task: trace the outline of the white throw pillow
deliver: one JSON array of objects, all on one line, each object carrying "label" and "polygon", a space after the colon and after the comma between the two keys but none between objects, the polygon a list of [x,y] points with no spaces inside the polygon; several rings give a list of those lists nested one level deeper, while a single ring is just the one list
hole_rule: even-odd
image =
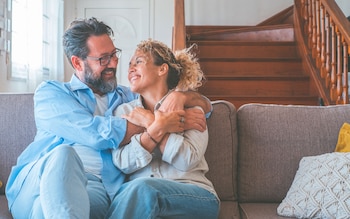
[{"label": "white throw pillow", "polygon": [[277,209],[277,213],[281,216],[295,217],[300,218],[320,218],[329,219],[333,218],[340,219],[350,219],[350,153],[344,153],[334,152],[316,156],[305,157],[301,159],[298,170],[291,186],[284,200],[280,204]]}]

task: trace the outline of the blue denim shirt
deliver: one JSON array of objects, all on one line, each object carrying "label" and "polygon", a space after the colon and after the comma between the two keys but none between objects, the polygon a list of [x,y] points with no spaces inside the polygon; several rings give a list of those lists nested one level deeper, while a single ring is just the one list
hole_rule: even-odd
[{"label": "blue denim shirt", "polygon": [[6,194],[10,209],[17,196],[28,173],[37,160],[57,146],[64,144],[71,145],[75,143],[88,146],[101,151],[103,163],[102,174],[102,180],[109,195],[113,195],[123,182],[125,177],[113,164],[110,149],[116,149],[124,138],[126,131],[126,120],[113,116],[113,110],[120,104],[136,99],[138,95],[131,92],[129,88],[122,86],[118,86],[117,90],[108,94],[109,107],[104,116],[94,116],[96,101],[93,92],[87,85],[83,83],[73,74],[71,81],[66,83],[54,81],[46,81],[40,84],[35,93],[34,98],[34,110],[37,132],[34,140],[22,153],[17,159],[17,163],[12,169],[6,187]]}]

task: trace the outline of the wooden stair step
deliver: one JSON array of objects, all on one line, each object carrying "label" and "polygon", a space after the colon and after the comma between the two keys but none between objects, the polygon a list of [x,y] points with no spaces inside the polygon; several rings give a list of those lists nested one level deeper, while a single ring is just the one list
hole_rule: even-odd
[{"label": "wooden stair step", "polygon": [[202,33],[196,33],[188,35],[187,37],[189,41],[194,40],[226,40],[245,41],[249,40],[254,41],[295,41],[294,34],[293,24],[284,24],[282,25],[255,26],[253,26],[233,29],[229,30],[221,30],[209,31],[205,33],[201,32]]},{"label": "wooden stair step", "polygon": [[308,80],[311,78],[307,75],[301,74],[279,74],[281,75],[275,74],[268,74],[264,75],[258,74],[220,74],[216,75],[206,75],[207,82],[210,81],[219,80],[228,81],[226,80],[241,81],[251,81],[249,80],[258,81],[277,81],[275,80],[282,81],[289,81],[304,80]]},{"label": "wooden stair step", "polygon": [[225,31],[230,31],[234,30],[248,28],[252,26],[244,25],[240,26],[236,25],[232,26],[222,26],[204,25],[188,25],[184,28],[186,28],[186,34],[189,36],[197,34],[197,35],[209,33],[207,32],[213,32],[217,31],[221,32],[227,30]]},{"label": "wooden stair step", "polygon": [[275,71],[279,72],[288,69],[288,71],[296,71],[294,72],[302,71],[302,66],[300,58],[200,58],[199,62],[204,73],[208,74],[211,72],[262,72]]},{"label": "wooden stair step", "polygon": [[207,72],[209,73],[204,76],[208,79],[216,79],[216,80],[221,78],[223,80],[236,80],[240,78],[253,78],[251,79],[270,77],[280,77],[280,78],[284,77],[288,79],[289,78],[301,76],[305,76],[305,74],[301,71],[292,71],[288,69],[283,69],[285,70],[277,71],[263,71],[265,72],[259,71],[250,71],[252,72],[246,71],[240,71],[242,72],[237,71],[225,72],[217,72],[219,71],[211,72]]},{"label": "wooden stair step", "polygon": [[273,58],[292,58],[299,57],[297,51],[295,42],[248,42],[226,41],[190,41],[190,45],[196,44],[198,48],[197,55],[199,59],[210,58],[248,58],[246,57],[255,58],[264,58],[268,57]]}]

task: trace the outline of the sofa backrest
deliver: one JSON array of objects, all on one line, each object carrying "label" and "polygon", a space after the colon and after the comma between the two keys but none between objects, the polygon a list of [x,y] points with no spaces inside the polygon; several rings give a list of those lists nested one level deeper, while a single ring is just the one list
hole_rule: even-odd
[{"label": "sofa backrest", "polygon": [[1,103],[0,112],[0,160],[0,179],[3,183],[3,185],[0,189],[0,194],[4,194],[5,185],[7,181],[11,168],[16,162],[18,156],[24,149],[34,138],[36,130],[34,119],[33,97],[33,93],[20,94],[0,93],[0,105]]},{"label": "sofa backrest", "polygon": [[[230,102],[224,101],[213,101],[213,112],[211,116],[208,120],[209,142],[208,148],[206,154],[206,159],[210,169],[207,176],[213,183],[218,194],[222,200],[236,201],[237,197],[236,178],[236,174],[233,170],[237,169],[237,144],[236,109]],[[29,144],[33,141],[36,131],[34,118],[33,97],[32,93],[21,94],[13,93],[0,93],[0,100],[1,105],[0,110],[0,148],[1,152],[0,159],[0,179],[4,184],[0,189],[0,194],[4,194],[5,184],[7,181],[11,168],[16,162],[18,156],[25,148]]]},{"label": "sofa backrest", "polygon": [[272,202],[279,203],[285,196],[291,185],[295,175],[301,158],[305,156],[318,155],[334,151],[337,141],[339,131],[344,122],[350,122],[350,105],[343,105],[320,107],[322,106],[307,106],[248,104],[241,107],[237,110],[238,144],[239,144],[238,159],[238,196],[240,202]]}]

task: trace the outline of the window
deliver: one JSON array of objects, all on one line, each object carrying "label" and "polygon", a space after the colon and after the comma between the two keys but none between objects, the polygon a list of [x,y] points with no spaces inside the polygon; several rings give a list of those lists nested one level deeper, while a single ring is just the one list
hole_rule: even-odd
[{"label": "window", "polygon": [[6,49],[8,54],[7,61],[7,72],[9,80],[21,80],[27,83],[29,90],[34,90],[37,85],[42,81],[48,79],[54,79],[59,80],[63,79],[63,51],[61,42],[63,31],[63,0],[7,0],[7,26],[8,36]]}]

